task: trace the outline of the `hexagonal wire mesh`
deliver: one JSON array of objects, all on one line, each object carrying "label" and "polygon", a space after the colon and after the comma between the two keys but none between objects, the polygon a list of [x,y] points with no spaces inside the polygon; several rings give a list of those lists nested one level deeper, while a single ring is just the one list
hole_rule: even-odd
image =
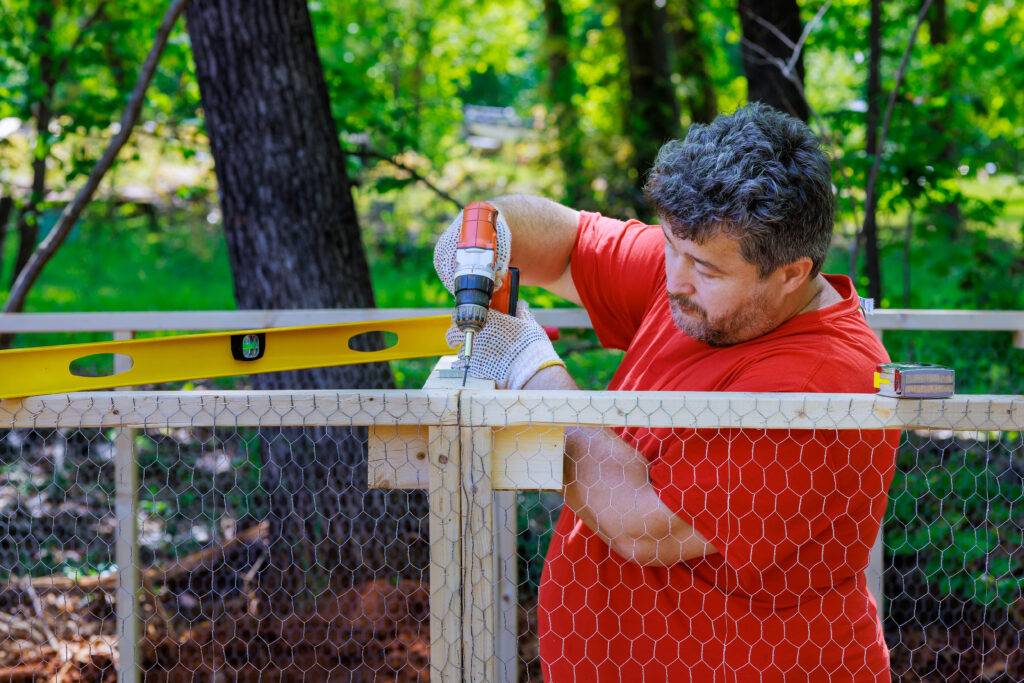
[{"label": "hexagonal wire mesh", "polygon": [[[696,429],[681,426],[701,421],[700,411],[672,412],[677,428],[638,419],[612,430],[651,461],[650,479],[660,501],[689,523],[721,552],[679,564],[635,548],[650,531],[633,529],[623,538],[605,537],[622,526],[606,518],[607,532],[599,534],[601,509],[580,512],[576,506],[607,507],[620,518],[637,513],[635,501],[615,501],[606,485],[582,489],[572,510],[563,509],[559,494],[519,492],[519,538],[520,654],[523,680],[787,680],[797,676],[811,680],[1024,680],[1024,446],[1020,410],[998,430],[984,415],[1007,414],[1006,405],[978,396],[972,414],[950,411],[912,420],[913,429],[876,431],[877,422],[835,403],[817,419],[814,430],[798,428],[792,414],[763,405],[746,413],[764,419],[768,428],[735,428],[737,415],[720,414],[722,426]],[[618,470],[613,456],[593,456],[601,436],[584,430],[576,439],[577,459],[593,458],[605,477]],[[884,516],[884,596],[870,596],[874,577],[868,554]]]},{"label": "hexagonal wire mesh", "polygon": [[[110,680],[119,657],[116,636],[118,483],[135,485],[117,466],[119,449],[129,446],[137,466],[139,539],[134,563],[141,571],[139,662],[146,680],[225,676],[279,680],[427,680],[432,662],[439,679],[508,680],[519,662],[521,680],[548,680],[741,679],[752,671],[768,679],[792,675],[855,679],[889,665],[898,679],[954,680],[972,671],[1009,681],[1021,678],[1022,535],[1024,402],[980,397],[917,403],[821,395],[751,396],[580,392],[572,397],[494,392],[397,391],[206,394],[135,392],[117,398],[33,399],[4,415],[0,569],[4,574],[0,666],[32,675]],[[606,441],[610,429],[655,462],[650,481],[661,503],[694,526],[719,552],[681,562],[661,527],[629,528],[638,502],[597,481],[622,467]],[[884,638],[892,653],[889,663],[864,574],[891,478]],[[564,430],[578,485],[566,493],[577,513],[563,512],[552,533],[536,520],[557,514]],[[518,516],[493,488],[519,490]],[[505,593],[510,580],[518,587],[520,625]],[[518,532],[519,560],[506,546],[510,530]],[[414,488],[429,489],[430,521]]]},{"label": "hexagonal wire mesh", "polygon": [[[453,410],[441,399],[406,399],[403,392],[308,392],[297,396],[217,398],[186,393],[135,393],[105,400],[102,395],[37,403],[12,415],[0,410],[0,460],[0,678],[111,680],[127,653],[119,651],[118,634],[132,622],[115,608],[124,559],[139,570],[138,663],[145,680],[187,680],[228,675],[243,680],[269,679],[424,680],[429,674],[428,528],[425,492],[367,488],[367,424],[437,423]],[[117,537],[130,544],[121,496],[137,497],[138,544],[123,555]]]},{"label": "hexagonal wire mesh", "polygon": [[[335,629],[337,588],[320,589],[316,571],[281,579],[271,595],[295,606],[311,594],[316,613],[300,642],[285,640],[284,625],[257,628],[224,618],[232,607],[220,598],[271,585],[264,575],[335,560],[354,585],[359,574],[412,576],[412,584],[396,578],[367,595],[344,592],[349,622],[367,601],[388,614],[409,614],[406,620],[426,625],[423,562],[423,496],[407,489],[369,500],[371,533],[341,553],[335,541],[306,539],[273,566],[266,557],[271,522],[306,528],[359,533],[350,509],[338,504],[341,491],[356,492],[359,473],[344,457],[328,457],[351,484],[329,477],[335,496],[304,489],[332,468],[317,462],[328,452],[356,454],[367,442],[362,432],[307,428],[288,432],[270,425],[172,430],[155,423],[140,431],[96,429],[79,424],[0,431],[0,569],[7,584],[0,593],[0,665],[16,676],[87,670],[98,679],[112,677],[111,659],[118,656],[112,634],[116,577],[114,475],[117,446],[133,439],[139,458],[140,564],[171,576],[168,587],[144,572],[142,611],[147,627],[155,619],[188,635],[181,644],[165,637],[162,666],[146,669],[147,677],[162,677],[178,660],[198,662],[196,670],[270,675],[291,657],[283,648],[308,661],[310,650],[329,652],[328,661],[305,670],[330,678],[394,678],[423,672],[423,639],[412,648],[384,644],[375,625]],[[885,524],[884,636],[891,648],[893,677],[903,680],[954,680],[985,675],[991,680],[1021,679],[1019,658],[998,656],[1019,642],[1021,630],[1020,492],[1021,452],[1013,432],[984,434],[938,429],[902,433]],[[496,495],[493,524],[507,531],[495,539],[503,607],[518,593],[519,613],[505,609],[497,615],[499,673],[515,675],[516,644],[507,637],[519,630],[519,679],[540,680],[536,602],[545,557],[562,505],[559,492],[521,491]],[[884,339],[894,360],[939,362],[957,368],[959,392],[1022,393],[1022,351],[1012,347],[1012,333],[902,331],[889,324]],[[462,532],[451,524],[439,526],[432,547],[442,555]],[[282,487],[270,484],[275,446],[288,473]],[[331,659],[338,649],[358,654],[359,666]],[[330,631],[330,646],[318,649],[323,629]],[[407,649],[418,653],[420,663],[407,666]],[[154,649],[148,630],[142,660]],[[278,610],[270,622],[280,622],[281,604],[264,598]],[[278,492],[276,512],[271,507],[270,489]],[[84,623],[64,612],[90,615]],[[376,474],[387,484],[387,465]],[[457,611],[450,591],[448,612]],[[46,647],[61,655],[46,659]],[[459,584],[451,575],[440,583]]]}]

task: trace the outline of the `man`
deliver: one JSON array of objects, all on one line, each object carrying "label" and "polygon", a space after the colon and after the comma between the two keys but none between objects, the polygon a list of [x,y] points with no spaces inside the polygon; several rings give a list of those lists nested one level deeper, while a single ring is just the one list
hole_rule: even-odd
[{"label": "man", "polygon": [[[539,595],[540,651],[546,681],[889,681],[888,654],[863,572],[885,508],[897,434],[877,431],[575,428],[567,431],[565,504],[550,545]],[[888,356],[862,318],[850,278],[819,273],[832,236],[834,205],[829,164],[810,131],[799,120],[756,103],[704,126],[693,125],[685,140],[664,145],[646,184],[647,198],[660,217],[660,227],[614,220],[533,197],[513,196],[494,201],[511,236],[511,264],[520,267],[524,283],[539,285],[585,307],[604,346],[626,351],[609,389],[871,393],[873,369]],[[494,312],[477,338],[471,374],[493,378],[502,389],[576,389],[576,385],[525,306],[515,318]],[[434,257],[438,272],[450,289],[457,219],[441,239]],[[453,327],[448,341],[462,341]]]}]

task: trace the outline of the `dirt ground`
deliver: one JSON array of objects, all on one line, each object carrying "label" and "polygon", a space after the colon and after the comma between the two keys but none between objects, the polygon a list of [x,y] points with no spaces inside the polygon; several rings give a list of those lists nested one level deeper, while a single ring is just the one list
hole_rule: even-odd
[{"label": "dirt ground", "polygon": [[[376,580],[346,590],[328,591],[316,600],[316,612],[301,613],[256,604],[246,588],[260,563],[237,561],[265,549],[256,528],[253,534],[218,554],[180,562],[174,572],[163,572],[160,590],[153,589],[153,577],[162,573],[150,570],[143,574],[142,618],[144,633],[140,648],[144,680],[154,682],[231,681],[241,683],[300,681],[311,683],[331,681],[400,683],[429,681],[429,591],[425,582]],[[116,682],[117,647],[114,597],[115,575],[75,581],[59,576],[13,581],[0,589],[0,683],[112,683]],[[540,681],[534,609],[530,606],[521,612],[521,681]],[[213,585],[213,573],[219,575],[215,583],[242,586],[242,590],[220,594],[219,600],[190,605],[191,588]],[[225,582],[226,571],[240,574]],[[215,591],[199,590],[201,595],[215,595]]]},{"label": "dirt ground", "polygon": [[[260,617],[246,612],[237,601],[212,620],[195,619],[191,625],[167,618],[167,612],[150,598],[142,600],[145,637],[140,647],[145,682],[228,681],[239,683],[325,682],[330,681],[400,683],[429,681],[429,598],[427,586],[419,582],[374,581],[319,601],[316,614],[293,614],[284,618]],[[117,660],[113,595],[106,586],[39,589],[27,583],[0,591],[0,632],[9,637],[0,637],[0,683],[115,683]],[[892,650],[893,681],[1014,683],[1024,681],[1024,654],[1020,633],[1009,629],[955,627],[951,629],[936,625],[924,630],[907,627]],[[540,681],[534,605],[520,609],[520,682]],[[20,607],[12,609],[11,600],[19,600]]]}]

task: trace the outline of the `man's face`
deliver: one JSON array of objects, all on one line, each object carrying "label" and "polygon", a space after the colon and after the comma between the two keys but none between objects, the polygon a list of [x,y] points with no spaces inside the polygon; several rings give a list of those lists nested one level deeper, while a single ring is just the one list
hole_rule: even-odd
[{"label": "man's face", "polygon": [[755,338],[776,328],[783,295],[773,283],[774,277],[760,278],[756,266],[746,261],[741,254],[738,240],[721,233],[701,244],[679,238],[663,226],[666,242],[666,262],[667,290],[671,312],[676,325],[690,337],[715,347],[728,346]]}]

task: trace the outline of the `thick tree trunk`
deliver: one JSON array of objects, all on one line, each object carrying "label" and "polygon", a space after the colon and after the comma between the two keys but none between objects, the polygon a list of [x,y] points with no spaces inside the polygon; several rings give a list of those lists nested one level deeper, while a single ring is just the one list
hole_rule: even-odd
[{"label": "thick tree trunk", "polygon": [[640,191],[661,146],[666,142],[679,136],[680,131],[678,106],[672,81],[667,48],[670,39],[666,31],[667,17],[663,6],[659,7],[654,0],[618,0],[620,24],[624,36],[629,77],[630,95],[626,103],[625,131],[633,146],[633,156],[631,173],[636,191],[634,201],[639,216],[647,212]]},{"label": "thick tree trunk", "polygon": [[548,69],[547,93],[554,121],[554,127],[558,137],[557,148],[564,176],[564,188],[563,199],[568,205],[579,208],[589,197],[589,187],[583,171],[582,132],[579,126],[577,109],[572,99],[576,88],[576,80],[570,54],[570,35],[565,14],[560,0],[544,0],[544,13],[546,25],[545,49]]},{"label": "thick tree trunk", "polygon": [[742,61],[748,85],[748,100],[763,102],[806,121],[809,115],[809,108],[803,93],[804,69],[802,50],[796,61],[789,67],[794,50],[803,29],[798,6],[796,0],[739,0],[739,10],[743,40],[742,45]]},{"label": "thick tree trunk", "polygon": [[[872,161],[881,151],[879,147],[879,128],[881,116],[882,99],[880,74],[882,54],[881,39],[881,0],[871,0],[870,7],[869,42],[866,126],[866,153]],[[869,194],[866,204],[862,237],[864,245],[866,267],[869,284],[869,295],[880,307],[882,293],[877,222],[877,188]]]},{"label": "thick tree trunk", "polygon": [[699,20],[700,3],[696,0],[671,0],[666,6],[670,23],[675,55],[675,71],[686,85],[685,101],[691,117],[691,121],[697,123],[708,123],[716,117],[718,112],[714,87],[704,55],[705,47],[702,41]]},{"label": "thick tree trunk", "polygon": [[[186,14],[217,178],[238,306],[243,309],[372,307],[374,300],[354,204],[305,0],[193,0]],[[368,491],[366,476],[366,435],[364,429],[293,429],[267,444],[261,482],[271,498],[272,571],[262,581],[275,608],[307,600],[330,580],[343,583],[403,575],[422,579],[428,560],[425,496],[421,493]],[[372,364],[256,376],[257,388],[385,388],[393,385],[388,365]],[[293,597],[272,596],[278,580]]]}]

